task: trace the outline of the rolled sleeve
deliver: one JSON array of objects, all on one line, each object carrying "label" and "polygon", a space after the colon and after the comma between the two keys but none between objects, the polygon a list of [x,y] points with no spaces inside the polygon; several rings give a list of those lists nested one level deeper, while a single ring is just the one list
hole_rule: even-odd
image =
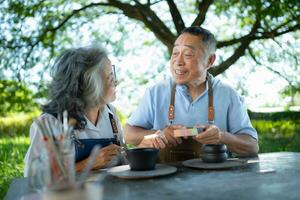
[{"label": "rolled sleeve", "polygon": [[256,130],[253,127],[247,112],[246,106],[245,106],[243,98],[241,98],[235,91],[233,96],[232,94],[232,96],[231,103],[229,107],[228,118],[228,124],[229,132],[235,134],[247,134],[256,139],[257,141],[258,137]]},{"label": "rolled sleeve", "polygon": [[24,162],[24,176],[26,177],[28,176],[29,166],[33,159],[34,159],[40,155],[40,152],[44,145],[42,138],[41,130],[38,127],[35,122],[31,125],[30,130],[30,145],[25,157]]}]

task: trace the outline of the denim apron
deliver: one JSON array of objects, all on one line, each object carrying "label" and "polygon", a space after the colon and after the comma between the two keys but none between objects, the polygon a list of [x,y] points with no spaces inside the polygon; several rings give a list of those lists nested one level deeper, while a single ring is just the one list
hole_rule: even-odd
[{"label": "denim apron", "polygon": [[[117,135],[118,134],[118,130],[116,122],[112,114],[110,113],[109,112],[109,117],[111,126],[114,136],[113,138],[109,138],[89,139],[78,139],[73,132],[72,138],[74,142],[75,150],[75,157],[76,163],[85,159],[88,158],[92,150],[95,145],[99,145],[101,149],[102,148],[112,144],[120,145]],[[109,106],[107,105],[110,111],[111,110]]]}]

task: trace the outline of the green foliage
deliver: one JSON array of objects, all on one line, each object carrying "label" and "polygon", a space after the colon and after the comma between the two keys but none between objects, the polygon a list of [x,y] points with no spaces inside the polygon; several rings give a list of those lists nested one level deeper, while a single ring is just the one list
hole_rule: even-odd
[{"label": "green foliage", "polygon": [[36,86],[37,92],[34,93],[33,98],[34,99],[44,99],[48,97],[49,95],[48,86],[46,82],[45,81],[41,81],[37,84],[35,84]]},{"label": "green foliage", "polygon": [[[3,70],[9,69],[22,79],[26,77],[25,72],[19,69],[27,70],[32,68],[38,63],[43,65],[44,71],[48,65],[50,60],[67,47],[76,45],[83,39],[88,38],[92,41],[99,41],[107,46],[117,55],[124,56],[130,51],[127,38],[139,29],[128,26],[128,23],[135,24],[143,29],[144,33],[153,31],[155,37],[169,47],[173,44],[174,37],[178,34],[175,30],[175,24],[179,22],[170,20],[170,10],[165,1],[147,1],[152,6],[146,5],[146,1],[141,1],[138,7],[136,1],[108,1],[105,3],[96,3],[92,1],[74,0],[69,1],[57,0],[47,0],[43,1],[35,0],[28,1],[22,0],[5,0],[0,5],[0,29],[5,31],[0,32],[0,66],[3,67],[0,71],[0,76],[4,76]],[[279,2],[275,0],[246,0],[242,1],[234,0],[217,0],[212,3],[208,10],[210,15],[218,16],[222,18],[226,16],[230,22],[231,18],[238,21],[234,23],[235,27],[229,24],[226,25],[232,31],[221,31],[220,37],[227,39],[239,39],[235,37],[249,32],[257,18],[260,22],[260,26],[255,37],[260,37],[263,33],[274,34],[273,30],[279,31],[288,30],[287,32],[292,32],[298,30],[293,28],[297,23],[300,13],[300,4],[298,0],[282,0]],[[195,15],[199,14],[199,9],[198,4],[203,1],[189,0],[187,1],[174,1],[179,10],[179,14],[185,22],[186,26],[190,25],[195,19]],[[157,17],[162,24],[153,24],[153,16]],[[153,41],[148,39],[150,37],[144,37],[144,44],[148,45]],[[140,12],[146,9],[151,9],[151,12]],[[226,22],[218,27],[222,28]],[[200,13],[205,15],[208,16],[208,13]],[[38,72],[43,76],[43,71]],[[98,22],[103,19],[103,23]]]},{"label": "green foliage", "polygon": [[250,119],[255,120],[261,120],[276,121],[280,121],[289,120],[296,121],[300,119],[300,112],[292,111],[277,112],[269,113],[261,113],[251,112],[249,109],[248,112]]},{"label": "green foliage", "polygon": [[26,153],[29,146],[29,138],[27,137],[2,138],[0,136],[0,178],[1,176],[0,183],[0,199],[3,199],[8,189],[9,185],[13,179],[19,177],[23,177],[24,164],[23,161]]},{"label": "green foliage", "polygon": [[292,87],[288,86],[281,91],[282,93],[282,95],[286,96],[290,96],[291,94],[291,93],[295,95],[296,94],[300,95],[300,83],[298,83],[298,85]]},{"label": "green foliage", "polygon": [[281,96],[290,98],[291,100],[289,104],[289,105],[293,106],[294,105],[300,105],[300,82],[299,82],[295,84],[298,84],[296,85],[289,85],[282,89],[281,92]]},{"label": "green foliage", "polygon": [[[53,61],[52,58],[56,56],[61,52],[83,38],[87,36],[87,32],[83,33],[80,29],[88,23],[88,29],[91,30],[88,34],[92,36],[94,41],[113,43],[116,49],[116,55],[126,52],[122,48],[122,42],[126,36],[121,34],[120,38],[109,39],[111,35],[103,30],[99,32],[99,27],[93,29],[94,24],[94,20],[102,16],[103,12],[109,12],[113,10],[112,8],[103,9],[99,10],[97,7],[88,9],[83,12],[73,11],[82,6],[89,2],[72,0],[74,1],[51,0],[41,1],[37,0],[27,1],[20,1],[6,1],[0,4],[0,29],[5,30],[4,32],[0,32],[0,49],[1,53],[0,66],[3,67],[0,71],[1,76],[3,69],[14,72],[13,78],[18,77],[19,80],[25,80],[31,72],[25,70],[33,68],[38,63],[43,65],[42,69],[38,72],[42,80],[45,71]],[[111,29],[122,32],[123,22],[117,28],[112,25]],[[34,81],[26,79],[31,83]]]},{"label": "green foliage", "polygon": [[117,110],[117,114],[119,118],[121,125],[124,126],[127,120],[127,117],[122,114],[119,110]]},{"label": "green foliage", "polygon": [[286,120],[278,121],[256,120],[252,120],[253,125],[258,132],[259,136],[259,144],[261,153],[267,152],[286,151],[295,151],[300,152],[300,121],[298,117],[298,120]]},{"label": "green foliage", "polygon": [[1,80],[0,83],[0,116],[7,116],[8,114],[20,112],[29,112],[34,110],[37,109],[38,105],[33,101],[33,93],[26,86],[21,83],[15,81],[7,80]]},{"label": "green foliage", "polygon": [[[286,86],[279,92],[281,97],[283,97],[285,102],[289,101],[288,105],[294,106],[296,105],[300,105],[300,82],[299,69],[300,57],[298,56],[300,53],[299,42],[300,32],[299,31],[292,33],[292,37],[290,37],[287,35],[283,37],[286,38],[282,41],[275,40],[272,42],[268,43],[268,47],[259,41],[257,41],[251,44],[249,54],[256,58],[256,64],[265,68],[269,71],[273,73],[275,76],[267,80],[271,83],[279,78],[285,82]],[[261,67],[254,67],[253,70],[255,71],[259,71]],[[264,49],[263,51],[258,47],[262,45]],[[292,38],[293,36],[295,40],[293,42]]]},{"label": "green foliage", "polygon": [[28,136],[30,126],[33,120],[33,118],[37,117],[40,113],[39,111],[35,111],[35,112],[24,114],[20,114],[12,116],[6,117],[0,117],[0,138],[2,138],[6,137],[10,138],[18,136]]},{"label": "green foliage", "polygon": [[286,151],[295,151],[300,152],[300,112],[287,111],[283,112],[265,113],[255,113],[248,111],[249,115],[252,120],[252,124],[257,131],[259,135],[259,144],[261,153],[267,152]]},{"label": "green foliage", "polygon": [[275,20],[285,20],[285,17],[299,15],[300,11],[300,5],[298,0],[281,0],[279,3],[278,0],[254,0],[256,1],[250,0],[245,0],[241,1],[237,0],[223,0],[221,1],[216,1],[214,5],[216,6],[216,13],[220,15],[221,13],[225,12],[229,15],[232,11],[236,11],[238,17],[243,18],[246,16],[250,16],[252,17],[257,16],[263,19],[264,18],[268,19],[271,18]]}]

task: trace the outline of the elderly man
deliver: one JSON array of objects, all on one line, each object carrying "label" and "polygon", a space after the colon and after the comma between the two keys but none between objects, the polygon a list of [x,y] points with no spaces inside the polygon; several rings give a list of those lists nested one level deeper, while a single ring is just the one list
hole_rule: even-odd
[{"label": "elderly man", "polygon": [[[189,27],[184,29],[175,42],[170,62],[170,69],[172,78],[162,83],[156,85],[147,90],[137,110],[133,112],[125,127],[125,142],[140,146],[160,148],[164,153],[163,160],[168,161],[183,160],[189,158],[197,157],[198,151],[200,144],[226,144],[229,151],[242,155],[248,155],[257,154],[258,150],[257,133],[252,126],[242,99],[232,88],[211,75],[207,72],[215,61],[216,41],[212,33],[205,29],[200,27]],[[184,127],[200,127],[204,128],[201,133],[193,137],[186,138],[175,137],[174,130],[186,128]]]}]

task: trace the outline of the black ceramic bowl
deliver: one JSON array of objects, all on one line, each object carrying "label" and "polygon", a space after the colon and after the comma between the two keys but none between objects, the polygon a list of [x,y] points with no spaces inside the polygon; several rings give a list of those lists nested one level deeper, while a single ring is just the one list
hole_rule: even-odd
[{"label": "black ceramic bowl", "polygon": [[132,148],[134,149],[130,149],[126,150],[127,157],[131,170],[139,171],[146,170],[154,170],[155,168],[156,162],[158,155],[159,150],[155,148]]},{"label": "black ceramic bowl", "polygon": [[207,145],[202,145],[202,149],[204,154],[207,153],[223,153],[227,152],[227,148],[225,144],[205,144]]},{"label": "black ceramic bowl", "polygon": [[219,153],[215,154],[211,153],[206,153],[202,155],[202,158],[203,162],[212,163],[220,163],[226,161],[227,157],[228,157],[227,153],[223,152],[225,153]]}]

